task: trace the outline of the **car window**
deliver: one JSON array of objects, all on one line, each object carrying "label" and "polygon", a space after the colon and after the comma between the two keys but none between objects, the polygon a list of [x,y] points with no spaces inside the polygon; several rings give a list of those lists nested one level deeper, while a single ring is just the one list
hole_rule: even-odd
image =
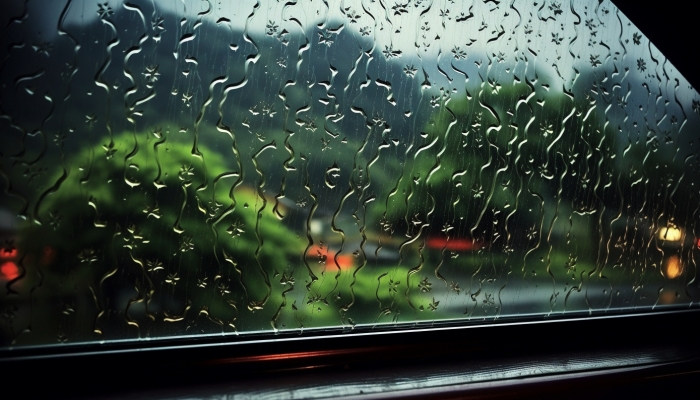
[{"label": "car window", "polygon": [[215,336],[249,337],[284,332],[332,332],[477,323],[642,312],[687,308],[700,300],[697,276],[698,140],[700,96],[646,37],[609,1],[344,1],[113,1],[10,2],[2,17],[0,132],[0,305],[0,347],[13,347]]}]

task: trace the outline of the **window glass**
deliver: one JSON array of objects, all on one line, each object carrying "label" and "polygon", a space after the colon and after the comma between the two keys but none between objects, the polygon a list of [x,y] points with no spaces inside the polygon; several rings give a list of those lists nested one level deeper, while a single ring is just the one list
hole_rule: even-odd
[{"label": "window glass", "polygon": [[33,1],[9,1],[2,12],[0,119],[0,347],[331,329],[342,330],[434,324],[647,311],[695,306],[700,299],[697,277],[699,193],[698,148],[700,96],[644,35],[608,1],[460,1],[444,0],[285,1]]}]

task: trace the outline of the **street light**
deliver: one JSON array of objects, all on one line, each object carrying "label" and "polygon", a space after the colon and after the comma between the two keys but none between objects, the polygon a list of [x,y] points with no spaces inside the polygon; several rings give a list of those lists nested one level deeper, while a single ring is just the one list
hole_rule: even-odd
[{"label": "street light", "polygon": [[658,235],[659,239],[667,241],[680,241],[682,237],[682,230],[674,225],[671,225],[667,227],[660,228]]}]

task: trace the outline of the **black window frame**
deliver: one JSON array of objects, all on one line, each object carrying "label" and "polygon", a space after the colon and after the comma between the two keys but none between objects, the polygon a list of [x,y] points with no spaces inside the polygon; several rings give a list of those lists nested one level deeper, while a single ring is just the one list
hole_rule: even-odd
[{"label": "black window frame", "polygon": [[[700,344],[688,329],[690,321],[700,317],[700,309],[571,318],[541,318],[516,322],[487,322],[477,325],[346,333],[288,334],[269,335],[241,340],[192,338],[160,340],[154,343],[130,342],[93,344],[86,346],[17,349],[4,353],[0,364],[13,381],[31,383],[33,379],[54,379],[58,382],[75,382],[69,385],[52,386],[50,394],[59,397],[149,396],[162,397],[221,395],[255,389],[255,394],[272,396],[290,388],[275,385],[282,377],[294,380],[303,388],[323,388],[334,382],[345,384],[348,395],[359,395],[357,381],[370,376],[390,389],[414,374],[443,374],[453,380],[429,382],[407,391],[385,392],[384,396],[452,397],[479,396],[493,397],[531,395],[605,396],[615,393],[665,394],[690,388],[700,375]],[[470,375],[490,370],[491,376],[470,381]],[[95,373],[112,379],[85,379]],[[520,378],[507,377],[519,368]],[[463,384],[455,384],[453,376],[461,376]]]}]

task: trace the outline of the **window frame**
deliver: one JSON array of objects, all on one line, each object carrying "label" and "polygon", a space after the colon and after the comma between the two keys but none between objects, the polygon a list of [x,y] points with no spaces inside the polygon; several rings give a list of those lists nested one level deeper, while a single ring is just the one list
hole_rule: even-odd
[{"label": "window frame", "polygon": [[[386,383],[389,390],[394,386],[401,390],[396,374],[411,365],[426,373],[463,376],[464,383],[459,384],[452,380],[426,382],[408,392],[395,389],[394,395],[442,396],[451,395],[498,395],[522,391],[543,394],[578,386],[583,391],[607,387],[632,389],[643,383],[662,388],[661,381],[676,380],[676,388],[693,383],[700,374],[700,342],[693,339],[691,334],[677,335],[688,327],[688,321],[700,317],[700,308],[653,313],[621,314],[573,318],[538,318],[528,321],[487,323],[471,326],[336,333],[262,335],[257,338],[195,338],[58,346],[50,348],[19,348],[3,352],[0,367],[9,374],[10,381],[52,376],[60,381],[88,375],[97,368],[102,375],[122,376],[125,369],[132,371],[129,376],[142,368],[140,379],[81,380],[80,385],[70,385],[53,388],[52,394],[71,397],[92,396],[98,393],[119,396],[137,393],[171,394],[181,392],[199,396],[217,389],[221,395],[252,387],[249,382],[259,383],[270,379],[270,389],[258,386],[257,393],[272,395],[281,389],[273,385],[276,376],[297,377],[306,385],[315,388],[328,387],[330,377],[342,378],[364,371]],[[490,368],[493,377],[469,382],[469,376]],[[347,395],[357,395],[357,385],[346,384]],[[507,376],[519,370],[520,380]],[[131,370],[128,365],[141,366]]]}]

